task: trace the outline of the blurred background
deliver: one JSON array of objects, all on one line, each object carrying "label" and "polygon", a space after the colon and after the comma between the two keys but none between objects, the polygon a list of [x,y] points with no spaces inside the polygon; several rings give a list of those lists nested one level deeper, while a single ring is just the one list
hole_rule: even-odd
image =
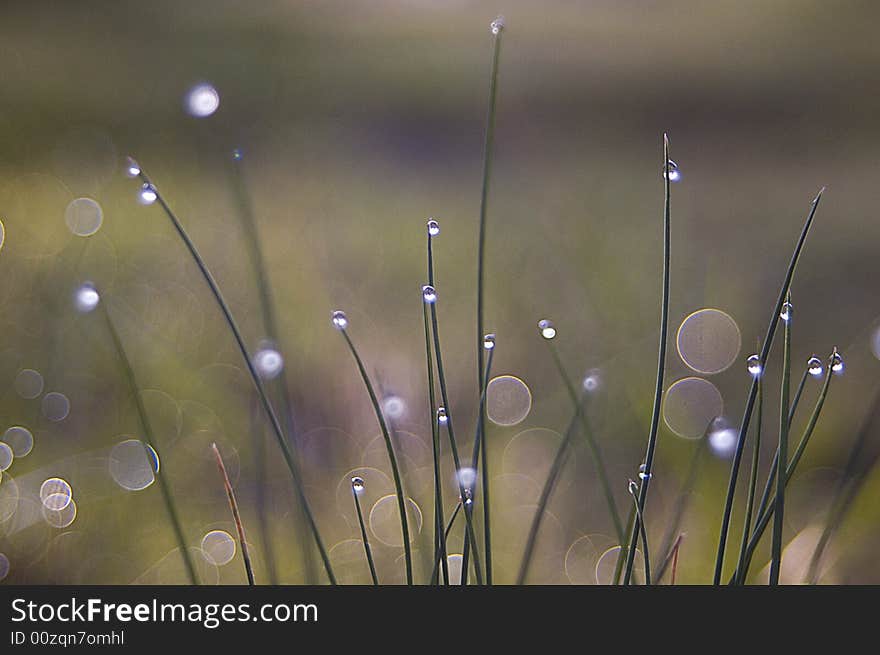
[{"label": "blurred background", "polygon": [[[250,197],[271,283],[304,483],[341,583],[369,583],[349,486],[353,474],[368,481],[362,500],[381,582],[403,582],[402,544],[388,461],[368,396],[329,312],[341,308],[393,424],[412,513],[417,581],[425,582],[431,567],[433,520],[432,463],[420,287],[426,282],[425,221],[434,216],[442,230],[434,241],[440,329],[459,448],[469,454],[478,407],[475,352],[476,252],[492,18],[504,15],[486,257],[486,327],[498,336],[492,375],[504,375],[488,398],[495,579],[513,583],[539,491],[574,409],[535,323],[552,318],[558,349],[573,380],[591,379],[588,409],[623,519],[633,504],[626,487],[644,457],[653,394],[660,309],[664,130],[682,177],[672,188],[672,284],[667,387],[690,377],[667,394],[646,521],[653,560],[662,561],[676,509],[683,509],[677,583],[710,583],[732,451],[722,437],[704,445],[697,427],[717,413],[738,427],[750,381],[745,362],[765,331],[790,255],[813,197],[828,186],[793,284],[793,374],[797,383],[812,353],[825,361],[834,345],[842,352],[846,373],[834,376],[823,414],[788,492],[783,581],[801,583],[838,489],[854,489],[853,502],[822,557],[820,583],[880,583],[876,456],[880,437],[872,427],[848,473],[845,466],[878,389],[878,257],[880,66],[876,3],[792,0],[701,3],[670,0],[566,2],[401,0],[270,2],[11,2],[0,8],[0,281],[0,439],[9,445],[0,487],[0,578],[6,583],[183,583],[186,575],[154,476],[142,453],[123,442],[143,437],[133,397],[99,312],[78,312],[74,292],[86,280],[98,286],[135,369],[156,434],[157,448],[203,582],[245,582],[226,498],[209,446],[218,443],[238,494],[259,583],[322,581],[302,551],[292,487],[229,330],[191,259],[159,206],[138,203],[139,183],[125,176],[125,156],[134,155],[181,220],[208,263],[254,352],[267,335],[241,213],[241,187]],[[528,582],[608,583],[615,535],[589,450],[580,434],[548,507]],[[761,490],[778,435],[778,346],[765,376]],[[727,559],[730,571],[739,544],[751,441],[743,461]],[[821,383],[809,377],[791,439],[799,438]],[[61,510],[41,498],[41,484],[56,476],[70,485]],[[446,441],[442,450],[447,519],[458,499]],[[767,579],[769,530],[751,568],[755,582]],[[450,535],[449,553],[461,553],[461,519]],[[266,382],[277,399],[280,377]]]}]

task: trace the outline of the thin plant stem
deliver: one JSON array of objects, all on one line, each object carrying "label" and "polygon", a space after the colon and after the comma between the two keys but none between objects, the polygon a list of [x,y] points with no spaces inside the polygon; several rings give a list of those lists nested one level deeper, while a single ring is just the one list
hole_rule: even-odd
[{"label": "thin plant stem", "polygon": [[788,461],[788,447],[789,425],[788,419],[790,398],[791,352],[791,316],[784,321],[783,340],[783,362],[780,397],[780,418],[777,475],[777,485],[774,522],[772,536],[771,555],[771,563],[769,583],[772,587],[779,584],[782,553],[785,500],[784,493],[786,485],[786,468]]},{"label": "thin plant stem", "polygon": [[[266,444],[266,436],[263,430],[263,424],[259,419],[260,408],[257,396],[254,392],[250,411],[250,428],[255,437],[254,460],[257,481],[256,496],[257,518],[269,582],[272,586],[278,584],[277,566],[271,533],[270,522],[266,509],[267,490],[266,486],[268,458]],[[310,544],[306,544],[304,550],[310,553]]]},{"label": "thin plant stem", "polygon": [[543,520],[544,513],[564,465],[568,458],[570,445],[576,432],[579,421],[579,415],[583,410],[583,401],[577,407],[567,426],[563,439],[557,451],[539,497],[536,510],[532,520],[519,570],[516,585],[523,585],[528,573],[541,524]]},{"label": "thin plant stem", "polygon": [[[121,364],[128,383],[135,400],[135,404],[141,426],[144,431],[145,454],[148,464],[152,466],[152,457],[149,448],[155,452],[158,462],[162,461],[161,453],[156,440],[134,371],[117,330],[105,305],[106,299],[102,299],[99,306],[116,352],[117,358]],[[158,481],[166,511],[178,544],[190,584],[197,585],[198,579],[179,517],[171,488],[165,473],[156,470],[154,474]]]},{"label": "thin plant stem", "polygon": [[[282,352],[273,296],[254,214],[253,205],[243,172],[244,160],[239,156],[234,156],[232,166],[232,184],[237,201],[242,229],[257,284],[263,323],[267,338]],[[296,433],[294,417],[286,373],[286,358],[284,369],[274,383],[278,391],[277,396],[290,443],[296,448]],[[308,579],[313,580],[315,576],[313,556],[307,542],[303,541],[301,545]],[[271,584],[278,584],[273,550],[266,547]],[[304,530],[298,530],[299,537],[302,541],[307,538]],[[301,509],[296,509],[298,521],[302,521]],[[258,484],[262,485],[266,482],[260,477]],[[262,449],[262,456],[266,457],[266,450]],[[265,468],[264,464],[260,469],[261,475]],[[264,542],[268,537],[264,534]]]},{"label": "thin plant stem", "polygon": [[823,555],[830,541],[840,526],[876,464],[878,457],[877,453],[865,457],[864,449],[870,438],[876,434],[877,425],[880,421],[880,393],[876,393],[872,403],[872,408],[861,424],[854,444],[851,450],[843,472],[834,494],[825,525],[810,560],[805,580],[811,584],[817,584],[820,574],[819,569]]},{"label": "thin plant stem", "polygon": [[[462,507],[462,503],[460,501],[456,506],[445,529],[444,535],[447,540],[457,517]],[[435,560],[430,583],[435,584],[438,578],[437,578],[440,562],[439,558],[435,559]]]},{"label": "thin plant stem", "polygon": [[[436,302],[432,302],[430,306],[436,365],[443,406],[446,412],[446,425],[457,478],[461,468],[461,462],[454,433],[452,413],[450,409],[448,393],[443,364],[436,307]],[[478,585],[483,585],[483,578],[472,519],[471,512],[465,511],[466,528],[471,540],[473,553],[473,563]],[[460,495],[464,503],[467,499],[467,491],[459,478],[458,483]],[[461,575],[466,576],[466,571]]]},{"label": "thin plant stem", "polygon": [[[582,430],[592,454],[595,467],[598,475],[610,516],[614,525],[615,531],[618,539],[622,543],[625,538],[625,534],[614,498],[603,457],[598,443],[588,423],[587,417],[582,411],[579,415],[582,423]],[[552,356],[558,372],[563,381],[573,407],[577,408],[581,402],[578,397],[574,384],[566,371],[558,351],[552,339],[545,339]]]},{"label": "thin plant stem", "polygon": [[[644,512],[653,470],[653,463],[657,439],[663,391],[667,342],[670,284],[670,248],[671,244],[670,215],[670,175],[669,144],[668,137],[664,133],[663,140],[664,201],[663,220],[663,273],[659,347],[657,373],[651,423],[644,465],[645,476],[639,488],[638,506],[640,514]],[[640,520],[637,515],[630,536],[630,546],[624,571],[623,584],[628,585],[631,578],[638,538]]]},{"label": "thin plant stem", "polygon": [[676,576],[678,559],[679,555],[680,547],[684,534],[680,534],[675,543],[672,550],[672,564],[671,585],[675,585]]},{"label": "thin plant stem", "polygon": [[352,493],[364,547],[365,554],[371,574],[373,585],[379,584],[368,536],[363,515],[358,493],[353,482],[352,487]]},{"label": "thin plant stem", "polygon": [[[731,468],[731,473],[721,523],[713,584],[719,585],[722,577],[725,552],[737,482],[739,469],[745,445],[746,437],[757,395],[757,379],[753,379],[745,407]],[[760,364],[765,367],[772,346],[782,306],[788,293],[803,248],[824,190],[823,187],[813,201],[790,260],[776,303],[773,308],[760,355]]]},{"label": "thin plant stem", "polygon": [[244,529],[237,501],[223,460],[216,443],[212,443],[212,451],[214,453],[219,472],[222,478],[239,540],[244,565],[249,585],[253,586],[255,583],[254,575]]},{"label": "thin plant stem", "polygon": [[[480,458],[482,454],[482,478],[484,494],[483,504],[484,514],[484,544],[488,543],[489,523],[488,501],[489,503],[488,488],[487,461],[485,455],[486,450],[482,430],[484,423],[478,419],[471,461],[471,468],[476,472],[480,464]],[[462,565],[463,570],[467,570],[469,565],[470,541],[469,534],[466,532],[464,541]],[[489,355],[486,364],[485,379],[489,379],[495,350],[494,346],[489,351]],[[476,480],[471,490],[471,505],[465,508],[465,512],[473,512],[473,503],[476,497]],[[485,410],[486,388],[485,386],[480,397],[479,410],[481,415]],[[467,584],[466,578],[462,580],[462,586]],[[485,564],[488,568],[488,558]]]},{"label": "thin plant stem", "polygon": [[345,328],[339,330],[343,336],[346,343],[355,361],[369,396],[384,439],[395,486],[399,512],[404,550],[407,585],[413,585],[412,557],[405,498],[397,460],[387,425],[372,384],[361,359]]},{"label": "thin plant stem", "polygon": [[625,531],[627,537],[625,543],[621,545],[616,562],[612,584],[616,586],[620,585],[627,556],[630,546],[629,536],[635,523],[636,514],[634,505],[630,510],[627,520]]},{"label": "thin plant stem", "polygon": [[317,525],[300,480],[295,457],[285,437],[280,423],[260,378],[254,366],[253,361],[232,313],[208,267],[181,223],[156,187],[142,169],[138,176],[145,185],[149,185],[155,192],[157,200],[189,252],[208,286],[232,334],[244,361],[280,448],[291,477],[296,495],[301,506],[319,552],[330,583],[335,585],[336,581],[328,555],[318,530]]},{"label": "thin plant stem", "polygon": [[[445,582],[448,586],[449,581],[448,572],[448,563],[446,559],[446,541],[444,531],[444,522],[442,500],[442,487],[440,463],[440,445],[439,430],[436,418],[436,397],[432,356],[430,329],[427,305],[423,302],[423,307],[426,353],[428,391],[429,401],[429,420],[431,424],[434,482],[434,521],[435,525],[434,548],[434,561],[440,561]],[[429,236],[428,248],[431,249]],[[429,266],[429,270],[433,267]]]},{"label": "thin plant stem", "polygon": [[[832,372],[829,364],[824,382],[795,452],[795,456],[786,468],[785,477],[785,485],[789,483],[812,435],[825,402],[830,386]],[[775,512],[775,497],[768,502],[765,512],[759,512],[748,545],[742,570],[735,572],[733,582],[745,583],[753,554],[764,532]]]},{"label": "thin plant stem", "polygon": [[644,571],[645,577],[645,586],[651,586],[651,580],[650,557],[645,523],[638,505],[638,496],[637,492],[638,486],[634,481],[630,480],[628,490],[633,499],[636,515],[636,519],[640,527],[640,533],[643,546]]},{"label": "thin plant stem", "polygon": [[741,544],[737,570],[742,571],[752,524],[755,496],[759,472],[763,405],[763,386],[759,375],[758,386],[758,392],[756,410],[756,424],[749,484]]}]

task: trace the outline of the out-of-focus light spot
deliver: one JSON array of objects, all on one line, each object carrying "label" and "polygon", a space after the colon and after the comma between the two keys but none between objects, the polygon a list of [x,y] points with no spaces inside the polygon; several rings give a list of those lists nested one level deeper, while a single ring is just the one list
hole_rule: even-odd
[{"label": "out-of-focus light spot", "polygon": [[515,425],[523,421],[529,414],[532,402],[532,394],[524,381],[514,376],[504,375],[493,378],[489,383],[486,392],[486,409],[488,418],[497,425],[510,426]]},{"label": "out-of-focus light spot", "polygon": [[726,313],[717,309],[707,308],[693,312],[682,321],[677,333],[677,350],[683,362],[690,368],[699,373],[706,374],[714,374],[725,370],[733,364],[741,348],[741,333],[734,319]]},{"label": "out-of-focus light spot", "polygon": [[76,289],[74,296],[74,303],[76,310],[82,313],[88,313],[94,310],[98,305],[100,301],[100,295],[92,283],[85,283]]},{"label": "out-of-focus light spot", "polygon": [[19,504],[20,493],[17,483],[10,474],[6,473],[0,482],[0,524],[8,521],[15,513]]},{"label": "out-of-focus light spot", "polygon": [[219,107],[220,101],[220,97],[217,91],[211,84],[205,83],[201,83],[191,88],[187,93],[185,97],[185,110],[192,116],[201,118],[209,116],[216,112]]},{"label": "out-of-focus light spot", "polygon": [[43,397],[42,404],[42,411],[44,416],[49,420],[55,422],[59,422],[65,419],[69,415],[70,407],[69,399],[62,393],[58,392],[49,392]]},{"label": "out-of-focus light spot", "polygon": [[0,441],[0,472],[5,471],[12,465],[14,458],[14,453],[11,447],[4,442]]},{"label": "out-of-focus light spot", "polygon": [[699,438],[704,435],[707,427],[713,419],[723,413],[723,399],[715,385],[705,379],[694,377],[688,377],[677,381],[668,388],[662,406],[664,419],[668,427],[679,436],[692,439]]},{"label": "out-of-focus light spot", "polygon": [[230,534],[222,530],[213,530],[204,535],[201,542],[201,548],[210,562],[218,566],[222,566],[228,564],[233,558],[236,552],[236,543]]},{"label": "out-of-focus light spot", "polygon": [[405,415],[407,408],[406,402],[400,396],[394,395],[390,395],[383,400],[382,406],[384,414],[390,418],[396,420],[401,418]]},{"label": "out-of-focus light spot", "polygon": [[19,396],[26,399],[32,399],[36,398],[42,393],[44,386],[44,381],[42,376],[37,370],[27,368],[19,371],[14,382],[14,387]]},{"label": "out-of-focus light spot", "polygon": [[724,459],[728,459],[733,456],[736,449],[739,436],[739,429],[724,425],[709,432],[708,443],[711,450],[717,457]]},{"label": "out-of-focus light spot", "polygon": [[[599,558],[596,565],[595,570],[596,583],[602,585],[609,585],[614,584],[614,577],[617,565],[618,558],[622,556],[620,545],[609,548]],[[634,556],[634,563],[632,573],[632,579],[634,583],[639,585],[644,584],[644,556],[640,550],[636,550]]]},{"label": "out-of-focus light spot", "polygon": [[45,480],[40,487],[40,498],[43,506],[52,511],[58,511],[63,509],[72,501],[72,489],[69,483],[62,478],[54,477]]},{"label": "out-of-focus light spot", "polygon": [[74,500],[70,499],[69,503],[63,508],[59,510],[55,510],[51,509],[44,504],[42,510],[44,518],[48,524],[57,529],[61,529],[69,527],[75,520],[77,515],[78,509]]},{"label": "out-of-focus light spot", "polygon": [[65,211],[65,221],[69,230],[75,235],[83,237],[91,236],[98,232],[102,225],[103,221],[103,210],[98,202],[88,197],[81,197],[75,199],[69,203]]},{"label": "out-of-focus light spot", "polygon": [[139,491],[147,488],[154,482],[160,466],[158,456],[152,447],[137,439],[126,439],[114,445],[110,452],[109,463],[109,469],[112,479],[121,487],[130,491]]},{"label": "out-of-focus light spot", "polygon": [[[402,547],[403,545],[400,515],[397,502],[397,496],[392,493],[379,499],[372,507],[369,517],[369,526],[375,537],[387,546]],[[417,503],[410,498],[404,498],[405,502],[410,540],[412,542],[421,531],[422,523],[422,513]]]},{"label": "out-of-focus light spot", "polygon": [[284,367],[284,359],[280,352],[274,347],[268,344],[263,344],[254,355],[254,365],[260,377],[265,380],[274,379],[281,373]]},{"label": "out-of-focus light spot", "polygon": [[32,433],[26,428],[21,426],[14,426],[7,429],[3,435],[2,440],[11,447],[16,458],[22,458],[28,455],[34,447],[34,441]]}]

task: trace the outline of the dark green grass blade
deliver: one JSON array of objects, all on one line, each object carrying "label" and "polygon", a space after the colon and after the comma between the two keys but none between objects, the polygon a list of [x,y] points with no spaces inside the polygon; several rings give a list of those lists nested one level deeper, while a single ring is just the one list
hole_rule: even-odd
[{"label": "dark green grass blade", "polygon": [[742,537],[738,562],[738,570],[743,570],[752,523],[755,497],[760,464],[760,456],[763,404],[763,385],[759,375],[758,386],[758,392],[756,410],[756,424],[749,484]]},{"label": "dark green grass blade", "polygon": [[[462,468],[461,462],[454,433],[452,412],[450,411],[449,398],[443,364],[436,307],[436,301],[430,307],[434,345],[434,353],[436,362],[442,402],[447,414],[446,426],[457,477]],[[465,511],[466,528],[472,545],[473,565],[478,584],[483,585],[483,577],[472,518],[471,512]],[[459,490],[462,500],[466,500],[466,490],[459,480]],[[464,579],[467,575],[467,571],[461,573]]]},{"label": "dark green grass blade", "polygon": [[544,513],[563,467],[568,458],[570,446],[580,421],[580,415],[584,410],[582,401],[578,405],[568,424],[562,441],[557,451],[540,495],[527,538],[521,562],[516,584],[521,586],[526,580]]},{"label": "dark green grass blade", "polygon": [[[598,475],[610,516],[614,525],[616,534],[621,544],[625,539],[625,533],[614,498],[601,450],[593,432],[587,423],[588,419],[582,411],[580,417],[584,434],[592,455],[595,467]],[[563,381],[572,404],[573,408],[577,408],[581,402],[578,397],[574,384],[566,371],[558,351],[552,339],[545,339],[559,374]]]},{"label": "dark green grass blade", "polygon": [[[644,465],[645,478],[639,488],[638,506],[640,515],[644,513],[653,470],[653,463],[658,432],[663,391],[667,343],[670,285],[670,256],[671,236],[670,215],[669,142],[665,133],[663,140],[664,200],[663,223],[663,273],[659,347],[658,352],[658,364],[651,423]],[[623,584],[628,585],[631,578],[641,521],[637,515],[630,536],[626,564],[624,571]]]},{"label": "dark green grass blade", "polygon": [[871,437],[876,435],[878,425],[880,425],[880,392],[876,392],[870,410],[861,425],[834,495],[825,525],[811,557],[806,579],[811,584],[817,584],[819,577],[819,569],[825,550],[847,515],[849,510],[865,484],[880,457],[880,451],[876,450],[866,455],[865,450]]},{"label": "dark green grass blade", "polygon": [[[737,446],[731,466],[731,473],[721,523],[713,584],[718,585],[721,581],[727,540],[739,469],[745,444],[746,436],[755,404],[757,392],[757,380],[753,380],[746,403],[738,437]],[[813,201],[790,260],[776,303],[773,308],[760,355],[761,364],[765,367],[773,342],[781,309],[790,288],[794,273],[824,190],[823,188]]]},{"label": "dark green grass blade", "polygon": [[[463,505],[459,502],[455,508],[444,531],[444,536],[447,540],[454,525],[456,519]],[[440,563],[440,559],[435,559],[434,565],[431,578],[431,583],[435,585]]]},{"label": "dark green grass blade", "polygon": [[[828,394],[832,373],[830,367],[826,371],[826,376],[812,412],[796,449],[795,456],[786,468],[785,479],[785,485],[789,483],[813,433]],[[766,511],[758,513],[754,528],[750,538],[746,553],[743,570],[735,572],[733,580],[745,583],[753,554],[771,519],[775,513],[775,496],[768,501]]]},{"label": "dark green grass blade", "polygon": [[[621,544],[621,546],[615,566],[613,581],[614,586],[620,585],[623,572],[630,546],[629,536],[627,536],[627,540],[625,544]],[[636,514],[634,505],[630,510],[626,525],[625,534],[630,535],[635,524]]]},{"label": "dark green grass blade", "polygon": [[326,573],[331,584],[336,584],[335,576],[309,504],[300,480],[295,457],[285,437],[280,423],[260,378],[254,367],[253,361],[232,313],[208,267],[184,228],[161,194],[142,169],[139,176],[143,183],[152,186],[156,191],[157,200],[177,233],[186,247],[208,286],[235,340],[269,421],[292,479],[294,489],[320,554]]},{"label": "dark green grass blade", "polygon": [[355,361],[360,374],[367,391],[383,436],[392,471],[398,505],[404,549],[407,585],[412,585],[413,581],[411,548],[406,505],[399,468],[388,428],[372,384],[361,359],[346,329],[341,329],[340,331]]},{"label": "dark green grass blade", "polygon": [[780,398],[780,418],[777,475],[777,486],[771,551],[772,555],[769,583],[772,587],[779,584],[782,552],[785,500],[784,493],[787,481],[785,472],[788,461],[789,416],[790,398],[791,354],[791,330],[792,318],[784,322],[783,339],[783,359]]},{"label": "dark green grass blade", "polygon": [[216,443],[212,443],[212,448],[216,461],[224,486],[239,540],[240,548],[248,582],[251,587],[255,584],[255,580],[245,533],[237,501],[223,460]]},{"label": "dark green grass blade", "polygon": [[640,527],[640,533],[643,546],[644,569],[645,579],[645,586],[651,586],[651,574],[649,548],[644,519],[639,508],[638,501],[638,485],[630,479],[629,484],[629,492],[633,499],[634,507],[636,514],[636,519]]},{"label": "dark green grass blade", "polygon": [[[113,343],[117,358],[120,363],[131,391],[134,396],[136,408],[141,426],[144,431],[144,443],[153,449],[160,463],[162,459],[162,454],[156,440],[134,371],[123,345],[120,337],[105,305],[106,299],[101,299],[99,306],[99,310],[103,315],[107,329]],[[171,488],[164,472],[156,471],[155,475],[158,480],[161,493],[165,507],[181,553],[190,583],[194,585],[199,584],[198,579],[179,517]],[[153,458],[145,447],[145,452],[148,462]]]},{"label": "dark green grass blade", "polygon": [[[428,390],[429,400],[429,420],[431,424],[434,484],[434,560],[441,563],[444,581],[448,586],[448,563],[446,559],[446,541],[444,531],[444,522],[442,500],[442,487],[440,463],[440,446],[439,431],[436,416],[437,407],[431,346],[431,339],[427,304],[422,303],[423,308],[426,352]],[[430,249],[430,236],[429,238],[429,253]]]},{"label": "dark green grass blade", "polygon": [[367,560],[373,585],[378,585],[379,583],[374,562],[360,502],[358,494],[352,483],[352,493],[359,525],[364,546],[365,556]]}]

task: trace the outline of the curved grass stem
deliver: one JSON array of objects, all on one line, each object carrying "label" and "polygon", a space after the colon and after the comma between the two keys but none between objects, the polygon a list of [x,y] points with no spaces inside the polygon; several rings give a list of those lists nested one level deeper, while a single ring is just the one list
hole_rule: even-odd
[{"label": "curved grass stem", "polygon": [[[639,488],[638,506],[640,515],[644,513],[653,470],[653,463],[657,439],[664,382],[665,363],[667,342],[670,286],[670,248],[671,244],[670,213],[670,174],[669,145],[668,136],[664,134],[663,141],[664,199],[663,222],[663,273],[659,347],[658,352],[658,364],[651,423],[644,465],[645,478]],[[640,523],[640,519],[637,515],[630,536],[623,582],[624,586],[630,583],[635,554],[637,548]]]},{"label": "curved grass stem", "polygon": [[397,460],[389,431],[372,384],[362,361],[346,329],[339,329],[354,359],[367,391],[383,436],[392,471],[399,511],[404,550],[407,585],[413,585],[412,556],[405,497]]},{"label": "curved grass stem", "polygon": [[[716,586],[721,583],[726,546],[739,471],[747,434],[757,395],[757,380],[753,380],[746,403],[731,468],[730,478],[722,516],[713,582]],[[765,366],[772,346],[781,310],[791,285],[795,270],[823,193],[824,187],[817,195],[813,201],[786,271],[776,303],[773,308],[765,337],[762,342],[760,357],[761,366]]]},{"label": "curved grass stem", "polygon": [[352,487],[352,493],[359,525],[364,546],[365,556],[367,560],[373,585],[378,585],[379,583],[374,561],[364,520],[358,492],[353,482]]},{"label": "curved grass stem", "polygon": [[[755,437],[754,441],[745,515],[737,570],[743,570],[752,523],[757,480],[759,474],[761,439],[763,407],[763,386],[759,376],[758,385]],[[777,461],[779,451],[777,449]]]},{"label": "curved grass stem", "polygon": [[190,237],[162,195],[142,169],[138,176],[143,183],[154,189],[157,200],[177,233],[186,247],[208,286],[232,334],[243,359],[273,431],[292,479],[294,489],[321,557],[326,573],[331,584],[336,584],[335,576],[315,520],[300,480],[295,458],[285,437],[280,423],[256,369],[238,326],[214,278]]},{"label": "curved grass stem", "polygon": [[248,547],[237,501],[223,460],[216,443],[212,443],[212,451],[214,453],[219,472],[222,478],[233,518],[236,528],[245,569],[249,585],[254,586],[255,580]]},{"label": "curved grass stem", "polygon": [[[444,531],[444,537],[448,539],[457,517],[462,507],[462,503],[460,501],[455,508]],[[437,578],[440,562],[439,557],[435,559],[430,583],[435,584],[438,578]]]},{"label": "curved grass stem", "polygon": [[[152,448],[159,462],[162,460],[161,452],[156,440],[134,371],[115,326],[105,305],[106,298],[99,305],[103,317],[117,356],[135,400],[136,408],[141,426],[144,431],[145,454],[149,463],[153,459],[146,447]],[[194,564],[191,557],[169,482],[166,478],[166,474],[157,470],[155,473],[170,522],[178,544],[190,584],[198,585],[198,578]]]},{"label": "curved grass stem", "polygon": [[645,586],[651,586],[651,574],[649,548],[644,519],[638,504],[638,486],[634,481],[630,480],[628,489],[633,501],[636,514],[636,519],[640,528],[640,533],[643,546],[644,571],[645,579]]},{"label": "curved grass stem", "polygon": [[[783,342],[783,363],[780,396],[780,418],[777,473],[777,485],[774,522],[772,537],[772,551],[769,585],[774,586],[779,584],[781,566],[785,500],[784,493],[786,485],[786,468],[788,460],[789,413],[790,399],[791,348],[791,316],[784,321]],[[788,296],[790,303],[790,292]]]}]

